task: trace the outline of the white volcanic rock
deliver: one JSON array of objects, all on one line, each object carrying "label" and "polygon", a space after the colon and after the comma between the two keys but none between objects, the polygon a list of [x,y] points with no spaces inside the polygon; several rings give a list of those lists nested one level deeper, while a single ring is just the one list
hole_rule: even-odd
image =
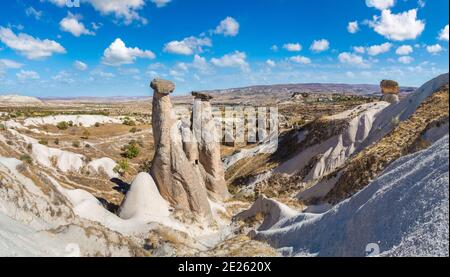
[{"label": "white volcanic rock", "polygon": [[150,84],[154,91],[153,99],[152,120],[153,135],[155,143],[155,155],[152,163],[151,174],[163,198],[170,202],[176,208],[193,212],[207,218],[212,218],[211,209],[208,200],[207,192],[202,178],[187,157],[183,149],[182,138],[177,119],[171,102],[169,94],[173,92],[175,88],[174,84],[168,81],[160,80],[156,79]]},{"label": "white volcanic rock", "polygon": [[[274,214],[273,218],[279,219],[275,224],[272,223],[252,233],[252,237],[269,242],[272,246],[282,249],[285,254],[297,256],[363,256],[367,254],[366,250],[372,246],[379,247],[379,256],[449,256],[449,139],[448,134],[428,149],[399,159],[389,166],[384,173],[372,182],[365,188],[350,198],[340,203],[330,210],[322,214],[314,214],[302,213],[292,216],[279,217],[279,210],[284,206],[279,204],[272,207],[268,214]],[[268,213],[260,203],[256,203],[251,209],[253,214],[259,212]]]},{"label": "white volcanic rock", "polygon": [[97,123],[104,124],[120,124],[123,122],[119,119],[101,115],[55,115],[57,116],[38,117],[28,118],[24,120],[24,126],[28,127],[29,126],[54,125],[56,126],[59,123],[64,121],[67,122],[72,122],[75,126],[92,127]]},{"label": "white volcanic rock", "polygon": [[17,95],[0,95],[0,106],[5,105],[5,106],[9,106],[26,105],[26,106],[31,105],[39,105],[37,106],[44,105],[42,101],[34,97]]},{"label": "white volcanic rock", "polygon": [[168,202],[162,198],[152,177],[147,173],[140,173],[135,178],[131,185],[131,187],[126,196],[120,208],[119,215],[122,219],[138,218],[161,217],[167,217],[170,215]]}]

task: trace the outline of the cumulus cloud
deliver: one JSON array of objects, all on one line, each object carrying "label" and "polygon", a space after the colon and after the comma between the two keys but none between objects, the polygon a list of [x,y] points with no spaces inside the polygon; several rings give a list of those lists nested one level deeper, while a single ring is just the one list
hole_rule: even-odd
[{"label": "cumulus cloud", "polygon": [[394,6],[395,4],[395,0],[366,0],[366,4],[368,7],[372,7],[377,9],[380,10],[385,10],[390,8]]},{"label": "cumulus cloud", "polygon": [[211,47],[212,43],[211,39],[204,37],[206,38],[199,38],[192,36],[187,38],[186,38],[181,41],[172,41],[166,44],[164,48],[164,51],[168,53],[183,55],[192,55],[197,52],[201,53],[202,51],[203,53],[203,47]]},{"label": "cumulus cloud", "polygon": [[227,54],[220,58],[212,58],[211,61],[212,64],[218,67],[235,67],[239,68],[244,71],[249,71],[249,65],[247,61],[247,58],[246,53],[237,51],[233,53]]},{"label": "cumulus cloud", "polygon": [[23,64],[17,62],[12,60],[6,59],[0,59],[0,69],[17,69],[23,67]]},{"label": "cumulus cloud", "polygon": [[276,45],[272,45],[271,48],[272,51],[277,52],[279,49],[280,48]]},{"label": "cumulus cloud", "polygon": [[276,62],[270,59],[269,58],[266,62],[266,64],[270,67],[275,67],[276,66]]},{"label": "cumulus cloud", "polygon": [[297,43],[288,43],[286,44],[282,47],[288,51],[293,52],[298,52],[302,50],[302,48],[301,44]]},{"label": "cumulus cloud", "polygon": [[344,52],[339,54],[338,58],[341,63],[346,64],[362,67],[368,67],[367,63],[366,62],[363,58],[363,57],[352,53]]},{"label": "cumulus cloud", "polygon": [[449,41],[449,25],[447,25],[440,31],[439,36],[439,40]]},{"label": "cumulus cloud", "polygon": [[66,53],[65,48],[58,43],[52,40],[45,39],[43,40],[36,38],[24,33],[21,33],[17,35],[9,28],[0,27],[0,41],[2,42],[10,48],[16,51],[20,54],[23,55],[29,59],[34,60],[46,58],[51,56],[55,53]]},{"label": "cumulus cloud", "polygon": [[77,70],[84,71],[88,69],[88,67],[86,63],[76,60],[73,65]]},{"label": "cumulus cloud", "polygon": [[352,21],[354,22],[349,22],[347,26],[347,31],[350,33],[354,34],[358,32],[359,30],[359,25],[357,21]]},{"label": "cumulus cloud", "polygon": [[20,72],[16,73],[17,78],[21,81],[31,80],[35,80],[40,79],[40,77],[38,73],[34,71],[21,70]]},{"label": "cumulus cloud", "polygon": [[369,24],[377,33],[391,40],[397,41],[401,41],[411,39],[415,39],[424,31],[425,27],[424,21],[417,19],[417,9],[413,9],[399,14],[394,14],[389,10],[383,10],[381,16],[374,16],[373,20]]},{"label": "cumulus cloud", "polygon": [[61,20],[59,24],[62,31],[68,32],[77,37],[81,36],[82,35],[95,35],[95,33],[87,29],[83,23],[79,21],[83,18],[79,15],[75,15],[69,12],[67,16]]},{"label": "cumulus cloud", "polygon": [[390,43],[383,43],[385,44],[378,45],[374,45],[367,48],[367,53],[372,56],[375,56],[384,53],[389,52],[392,46],[392,44]]},{"label": "cumulus cloud", "polygon": [[155,55],[152,51],[146,50],[142,50],[136,47],[135,48],[131,48],[126,47],[125,43],[118,37],[105,51],[102,59],[102,63],[107,65],[114,66],[119,66],[125,64],[133,64],[137,58],[143,58],[154,59]]},{"label": "cumulus cloud", "polygon": [[325,39],[320,39],[322,40],[315,40],[310,47],[311,50],[315,52],[321,52],[325,51],[329,49],[329,41]]},{"label": "cumulus cloud", "polygon": [[353,47],[354,52],[361,54],[364,54],[365,52],[365,47],[361,46],[355,46],[357,47]]},{"label": "cumulus cloud", "polygon": [[405,64],[409,64],[413,62],[414,60],[414,58],[410,56],[401,56],[403,57],[399,57],[398,60],[401,63]]},{"label": "cumulus cloud", "polygon": [[170,3],[173,0],[151,0],[151,2],[152,2],[159,8],[163,7]]},{"label": "cumulus cloud", "polygon": [[413,48],[409,45],[403,45],[399,47],[398,47],[396,51],[396,54],[399,55],[408,55],[412,53],[413,52]]},{"label": "cumulus cloud", "polygon": [[308,58],[303,56],[295,56],[288,59],[290,60],[290,61],[301,64],[310,64],[311,62],[312,61]]},{"label": "cumulus cloud", "polygon": [[222,34],[225,36],[229,36],[233,37],[239,34],[240,25],[235,19],[231,17],[227,17],[226,19],[222,20],[215,30],[214,33],[218,34]]},{"label": "cumulus cloud", "polygon": [[[145,0],[107,0],[109,1],[101,0],[79,0],[83,3],[89,3],[92,7],[103,15],[114,15],[116,19],[128,25],[135,21],[145,24],[147,23],[147,19],[144,18],[139,15],[138,11],[142,9],[145,5]],[[66,7],[66,0],[46,0],[60,7]]]},{"label": "cumulus cloud", "polygon": [[210,73],[210,66],[204,57],[198,56],[200,55],[195,55],[192,63],[192,67],[196,69],[201,73],[203,74],[207,74]]},{"label": "cumulus cloud", "polygon": [[440,44],[436,44],[434,45],[430,45],[426,47],[427,52],[431,53],[432,54],[436,54],[444,50],[443,49]]}]

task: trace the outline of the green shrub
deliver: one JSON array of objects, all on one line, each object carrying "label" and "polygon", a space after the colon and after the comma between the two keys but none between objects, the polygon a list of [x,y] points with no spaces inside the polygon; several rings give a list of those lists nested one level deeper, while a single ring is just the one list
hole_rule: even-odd
[{"label": "green shrub", "polygon": [[40,141],[39,139],[39,144],[44,145],[48,145],[48,140],[46,139],[41,139]]},{"label": "green shrub", "polygon": [[114,173],[115,172],[123,176],[129,169],[129,164],[127,160],[122,160],[118,162],[114,169]]},{"label": "green shrub", "polygon": [[26,163],[31,164],[33,163],[33,160],[30,155],[26,154],[24,154],[20,156],[20,160]]},{"label": "green shrub", "polygon": [[132,141],[129,144],[122,147],[122,152],[123,150],[122,156],[129,159],[133,159],[137,157],[139,155],[140,151],[139,147],[138,147],[137,143]]},{"label": "green shrub", "polygon": [[69,127],[69,123],[65,121],[61,121],[63,122],[59,122],[56,126],[59,130],[67,130]]}]

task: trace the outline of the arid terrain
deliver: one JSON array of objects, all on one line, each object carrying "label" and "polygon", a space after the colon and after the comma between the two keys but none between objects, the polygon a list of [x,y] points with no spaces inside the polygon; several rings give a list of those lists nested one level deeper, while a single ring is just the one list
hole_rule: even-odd
[{"label": "arid terrain", "polygon": [[[329,217],[327,211],[339,209],[341,201],[352,198],[357,192],[371,185],[393,163],[405,156],[422,151],[441,139],[448,131],[448,73],[417,90],[409,88],[381,91],[379,87],[335,85],[249,88],[196,93],[192,96],[170,96],[173,106],[167,106],[172,84],[151,83],[155,91],[154,98],[124,99],[27,99],[20,101],[11,100],[0,102],[0,212],[21,229],[24,237],[39,238],[49,242],[48,247],[30,246],[20,251],[18,255],[65,255],[67,251],[62,245],[76,238],[81,256],[267,256],[313,255],[312,242],[300,244],[294,222],[310,219],[317,228],[325,224],[319,216]],[[177,145],[177,134],[165,133],[167,107],[174,111],[195,110],[198,105],[206,105],[224,114],[226,107],[278,107],[276,149],[264,152],[271,139],[254,142],[228,142],[223,137],[217,145],[203,142],[203,137],[198,141],[199,153],[191,151],[192,144]],[[375,239],[377,235],[373,237],[356,239],[351,247],[343,246],[324,247],[318,255],[364,255],[364,247],[360,242]],[[386,239],[384,255],[390,255],[400,250],[391,247],[401,241]],[[194,189],[196,173],[190,172],[190,165],[204,180],[204,185]],[[181,197],[176,186],[177,181],[187,193],[186,198]],[[23,242],[14,240],[9,247],[13,249]],[[226,119],[220,125],[226,135]],[[168,181],[174,188],[162,188]],[[185,138],[185,130],[181,127],[181,137]],[[49,234],[56,234],[57,239],[51,239]],[[0,237],[8,237],[7,230]],[[303,231],[309,236],[312,230]]]}]

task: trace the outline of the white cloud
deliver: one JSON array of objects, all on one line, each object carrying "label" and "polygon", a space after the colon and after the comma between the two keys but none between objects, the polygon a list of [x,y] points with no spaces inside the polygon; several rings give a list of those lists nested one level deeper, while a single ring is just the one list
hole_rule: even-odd
[{"label": "white cloud", "polygon": [[410,56],[401,56],[403,57],[399,57],[398,60],[401,63],[405,64],[409,64],[414,61],[414,58]]},{"label": "white cloud", "polygon": [[42,11],[37,10],[33,7],[28,7],[25,11],[26,15],[30,17],[34,17],[37,21],[38,20],[42,17],[43,13]]},{"label": "white cloud", "polygon": [[125,43],[118,37],[105,51],[102,59],[102,63],[107,65],[114,66],[119,66],[125,64],[130,64],[134,63],[137,58],[143,58],[154,59],[156,54],[148,50],[142,50],[136,47],[134,48],[130,48],[126,47]]},{"label": "white cloud", "polygon": [[346,76],[350,78],[354,78],[355,76],[355,74],[353,72],[349,71],[347,73],[346,71]]},{"label": "white cloud", "polygon": [[384,53],[389,52],[392,46],[392,44],[390,43],[383,43],[385,44],[378,45],[374,45],[367,48],[367,51],[369,55],[374,56]]},{"label": "white cloud", "polygon": [[413,48],[409,45],[403,45],[399,47],[398,47],[396,51],[396,54],[399,55],[408,55],[414,52]]},{"label": "white cloud", "polygon": [[390,8],[394,6],[395,4],[395,0],[366,0],[366,4],[368,7],[372,7],[381,10],[385,10]]},{"label": "white cloud", "polygon": [[[109,1],[101,0],[79,0],[83,3],[89,3],[92,7],[103,15],[114,15],[116,19],[122,21],[126,24],[130,24],[135,21],[137,21],[143,24],[147,24],[147,19],[140,16],[138,12],[141,9],[145,6],[145,0],[107,0]],[[46,0],[60,7],[66,7],[66,0]]]},{"label": "white cloud", "polygon": [[338,58],[341,63],[346,64],[353,65],[361,67],[368,67],[368,66],[363,58],[363,57],[360,56],[352,53],[344,52],[339,54]]},{"label": "white cloud", "polygon": [[107,79],[112,78],[116,75],[114,74],[109,72],[105,72],[101,70],[97,70],[99,69],[95,70],[94,70],[89,73],[94,76],[98,76],[102,78],[106,78]]},{"label": "white cloud", "polygon": [[82,35],[95,35],[95,33],[87,29],[83,23],[78,20],[82,20],[80,15],[75,15],[69,12],[67,16],[61,20],[59,24],[62,31],[68,32],[77,37],[81,36]]},{"label": "white cloud", "polygon": [[52,79],[53,80],[62,83],[70,84],[75,83],[75,81],[68,72],[63,70],[64,71],[60,71],[57,75],[51,77]]},{"label": "white cloud", "polygon": [[240,25],[235,19],[231,17],[227,17],[227,18],[221,21],[219,25],[220,26],[217,26],[214,32],[217,34],[222,34],[225,36],[229,36],[233,37],[239,34]]},{"label": "white cloud", "polygon": [[272,45],[271,48],[271,50],[275,52],[279,51],[279,47],[276,45]]},{"label": "white cloud", "polygon": [[311,62],[312,61],[308,58],[303,56],[293,56],[295,57],[291,57],[289,60],[296,63],[303,64],[310,64]]},{"label": "white cloud", "polygon": [[321,52],[325,51],[329,49],[329,41],[325,39],[320,39],[322,40],[315,40],[310,47],[311,50],[315,52]]},{"label": "white cloud", "polygon": [[12,60],[6,59],[0,59],[0,69],[17,69],[23,67],[23,64],[17,62]]},{"label": "white cloud", "polygon": [[436,54],[444,50],[443,49],[440,44],[436,44],[434,45],[430,45],[426,47],[427,52],[431,53],[432,54]]},{"label": "white cloud", "polygon": [[201,53],[202,51],[203,53],[203,47],[211,47],[212,43],[210,39],[208,38],[199,38],[192,36],[187,38],[186,38],[181,41],[172,41],[166,44],[164,48],[164,51],[169,53],[183,55],[192,55],[197,52]]},{"label": "white cloud", "polygon": [[86,63],[82,62],[77,60],[77,61],[74,62],[73,66],[77,69],[81,71],[84,71],[88,69],[88,67]]},{"label": "white cloud", "polygon": [[237,67],[244,71],[249,71],[249,65],[247,61],[247,57],[245,53],[243,52],[236,51],[233,53],[224,55],[223,57],[219,58],[212,58],[211,61],[212,64],[218,67]]},{"label": "white cloud", "polygon": [[200,55],[195,55],[192,63],[192,67],[198,70],[200,73],[205,74],[209,74],[211,70],[210,71],[210,66],[204,57],[198,56]]},{"label": "white cloud", "polygon": [[354,52],[361,54],[364,54],[365,52],[365,47],[361,46],[355,46],[357,47],[353,47]]},{"label": "white cloud", "polygon": [[447,25],[440,31],[439,36],[439,40],[449,41],[449,25]]},{"label": "white cloud", "polygon": [[417,9],[413,9],[399,14],[392,14],[390,10],[383,10],[381,17],[375,16],[373,20],[368,24],[373,28],[375,32],[391,40],[400,41],[411,39],[415,39],[424,31],[425,27],[424,21],[417,19]]},{"label": "white cloud", "polygon": [[347,26],[347,31],[350,33],[354,34],[358,32],[359,30],[359,25],[357,21],[352,21],[354,22],[349,22]]},{"label": "white cloud", "polygon": [[14,50],[28,58],[33,60],[46,58],[51,56],[55,53],[66,53],[65,48],[58,43],[54,41],[46,39],[43,40],[36,38],[24,33],[17,35],[9,28],[0,27],[0,41],[2,42],[10,48]]},{"label": "white cloud", "polygon": [[35,80],[40,79],[40,77],[38,73],[34,71],[21,70],[20,72],[16,73],[17,78],[21,81],[30,80]]},{"label": "white cloud", "polygon": [[276,66],[276,62],[270,59],[269,58],[266,62],[266,64],[270,67],[275,67]]},{"label": "white cloud", "polygon": [[163,7],[170,3],[172,1],[170,0],[151,0],[151,2],[152,2],[159,8]]},{"label": "white cloud", "polygon": [[282,47],[288,51],[294,52],[298,52],[302,50],[302,46],[298,43],[288,43],[286,44]]}]

